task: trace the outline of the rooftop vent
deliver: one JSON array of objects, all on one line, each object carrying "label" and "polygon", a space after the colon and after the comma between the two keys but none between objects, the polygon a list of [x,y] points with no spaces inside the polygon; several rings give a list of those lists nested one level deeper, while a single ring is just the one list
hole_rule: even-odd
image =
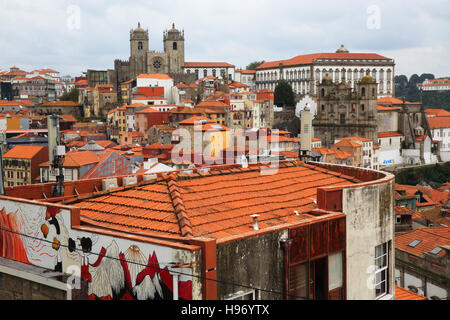
[{"label": "rooftop vent", "polygon": [[210,172],[210,168],[201,168],[196,171],[199,173],[206,173]]},{"label": "rooftop vent", "polygon": [[183,174],[192,175],[193,174],[193,170],[187,170],[180,172]]},{"label": "rooftop vent", "polygon": [[259,214],[258,216],[258,214],[254,214],[250,216],[252,217],[254,222],[252,228],[255,230],[259,230],[258,221]]},{"label": "rooftop vent", "polygon": [[126,186],[137,184],[137,177],[135,176],[132,176],[128,177],[124,177],[123,180],[123,185]]},{"label": "rooftop vent", "polygon": [[117,178],[108,178],[110,179],[106,179],[102,180],[102,189],[105,191],[116,188],[118,188]]}]

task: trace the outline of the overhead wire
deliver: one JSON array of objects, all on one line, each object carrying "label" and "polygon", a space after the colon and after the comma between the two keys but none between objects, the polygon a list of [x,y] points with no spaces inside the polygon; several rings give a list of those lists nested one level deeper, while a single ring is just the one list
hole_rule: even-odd
[{"label": "overhead wire", "polygon": [[[192,274],[182,272],[171,269],[170,272],[180,275],[197,278],[201,280],[212,281],[218,283],[240,287],[279,295],[306,300],[309,300],[309,298],[295,295],[288,293],[276,291],[274,290],[264,289],[248,285],[232,282],[214,279]],[[75,246],[74,250],[81,251],[86,254],[86,253],[91,254],[98,256],[115,260],[134,264],[145,267],[149,267],[155,269],[159,271],[164,271],[166,270],[152,265],[144,264],[134,261],[112,257],[91,251],[87,252],[83,251],[83,249],[77,248]],[[0,226],[0,230],[8,232],[26,237],[48,243],[52,245],[57,245],[61,247],[69,248],[69,246],[63,244],[29,235],[22,233],[9,229]],[[169,266],[169,265],[173,263],[157,263]]]}]

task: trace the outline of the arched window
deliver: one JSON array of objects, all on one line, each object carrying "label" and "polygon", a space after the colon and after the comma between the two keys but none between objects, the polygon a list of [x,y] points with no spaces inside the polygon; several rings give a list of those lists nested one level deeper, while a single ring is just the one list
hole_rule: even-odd
[{"label": "arched window", "polygon": [[372,92],[372,96],[375,97],[375,90],[373,87]]},{"label": "arched window", "polygon": [[361,96],[364,97],[365,97],[365,90],[364,86],[361,90]]},{"label": "arched window", "polygon": [[364,112],[365,107],[363,103],[361,106],[361,110]]},{"label": "arched window", "polygon": [[173,42],[173,50],[177,50],[177,42]]},{"label": "arched window", "polygon": [[140,40],[138,43],[138,50],[142,50],[143,48],[143,44]]},{"label": "arched window", "polygon": [[203,76],[206,77],[207,77],[207,69],[204,69],[203,72]]},{"label": "arched window", "polygon": [[321,90],[321,97],[324,97],[325,95],[325,91],[323,87]]}]

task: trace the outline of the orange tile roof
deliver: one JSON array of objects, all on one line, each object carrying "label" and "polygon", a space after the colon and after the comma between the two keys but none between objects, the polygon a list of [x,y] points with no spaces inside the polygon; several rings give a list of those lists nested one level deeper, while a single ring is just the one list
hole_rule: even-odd
[{"label": "orange tile roof", "polygon": [[65,106],[72,107],[77,107],[81,105],[77,103],[72,101],[54,101],[52,102],[47,102],[42,104],[42,106],[49,107],[67,107]]},{"label": "orange tile roof", "polygon": [[427,202],[423,203],[417,203],[417,207],[424,206],[435,206],[441,204],[445,204],[450,198],[450,192],[443,191],[437,190],[427,187],[415,186],[395,184],[395,191],[404,191],[408,195],[415,195],[416,192],[421,191],[424,198]]},{"label": "orange tile roof", "polygon": [[446,117],[437,116],[435,117],[429,117],[427,118],[430,128],[431,129],[446,128],[450,128],[450,117],[444,116]]},{"label": "orange tile roof", "polygon": [[31,159],[38,153],[42,150],[47,148],[43,146],[27,145],[16,145],[11,149],[4,154],[3,153],[3,158],[25,159]]},{"label": "orange tile roof", "polygon": [[[94,153],[90,151],[73,151],[66,153],[65,157],[63,161],[63,167],[78,167],[82,166],[99,162],[99,160],[98,156]],[[44,163],[39,166],[48,166],[48,162]]]},{"label": "orange tile roof", "polygon": [[185,62],[184,67],[191,67],[189,68],[196,67],[200,68],[203,67],[235,67],[235,66],[225,62]]},{"label": "orange tile roof", "polygon": [[450,112],[447,111],[443,109],[426,109],[425,111],[427,115],[431,115],[440,116],[450,117]]},{"label": "orange tile roof", "polygon": [[159,79],[172,79],[171,77],[166,74],[141,74],[136,77],[142,79],[144,78]]},{"label": "orange tile roof", "polygon": [[[120,231],[131,232],[156,233],[164,235],[181,236],[205,236],[218,239],[252,232],[253,219],[250,215],[259,214],[258,222],[260,230],[275,226],[299,221],[314,217],[307,214],[314,206],[317,187],[348,185],[354,182],[341,177],[338,173],[325,171],[315,167],[297,162],[281,162],[277,173],[273,175],[262,175],[261,170],[268,167],[260,164],[243,169],[237,167],[221,170],[217,169],[207,173],[197,173],[190,175],[180,173],[167,175],[145,184],[127,189],[112,190],[107,194],[75,202],[70,205],[80,207],[80,218],[83,223]],[[299,211],[298,217],[293,211]]]},{"label": "orange tile roof", "polygon": [[158,113],[161,111],[156,110],[151,107],[148,107],[148,108],[141,110],[137,112],[136,113],[136,114],[149,113]]},{"label": "orange tile roof", "polygon": [[333,145],[333,147],[348,147],[361,148],[361,144],[356,143],[350,140],[345,140],[343,139]]},{"label": "orange tile roof", "polygon": [[412,216],[416,214],[418,212],[406,206],[395,206],[394,209],[396,215],[410,215]]},{"label": "orange tile roof", "polygon": [[404,136],[402,133],[398,132],[379,132],[378,134],[378,138],[396,137],[399,137]]},{"label": "orange tile roof", "polygon": [[[413,230],[403,234],[397,235],[395,238],[395,244],[396,248],[417,256],[422,257],[423,254],[431,251],[435,248],[439,246],[450,246],[450,227],[430,227],[428,228],[424,228]],[[422,241],[414,247],[407,246],[412,242],[417,239]],[[436,255],[439,257],[445,255],[445,250],[443,250]]]},{"label": "orange tile roof", "polygon": [[336,155],[336,159],[347,159],[353,156],[352,154],[342,150],[336,149],[335,151]]},{"label": "orange tile roof", "polygon": [[61,115],[59,116],[62,121],[71,122],[77,122],[76,118],[72,115]]},{"label": "orange tile roof", "polygon": [[312,152],[313,151],[316,153],[324,155],[333,154],[337,153],[335,151],[335,150],[324,147],[320,147],[322,148],[312,148]]},{"label": "orange tile roof", "polygon": [[315,142],[321,141],[321,139],[319,138],[312,137],[312,141]]},{"label": "orange tile roof", "polygon": [[212,120],[205,117],[195,116],[190,118],[189,118],[185,120],[179,122],[180,125],[192,125],[196,123],[196,122],[200,122],[216,124],[216,122]]},{"label": "orange tile roof", "polygon": [[427,298],[426,297],[416,293],[412,292],[401,287],[400,286],[396,286],[395,289],[395,296],[394,300],[427,300]]},{"label": "orange tile roof", "polygon": [[391,59],[377,54],[371,53],[318,53],[315,54],[300,55],[290,59],[267,62],[257,67],[257,70],[262,69],[274,68],[279,67],[280,62],[285,66],[301,65],[314,63],[317,59],[328,59],[351,60],[389,60]]},{"label": "orange tile roof", "polygon": [[230,106],[220,101],[203,101],[196,105],[196,107],[227,107]]},{"label": "orange tile roof", "polygon": [[352,140],[366,142],[371,142],[372,140],[367,138],[352,136],[348,137],[347,137],[340,139],[343,140]]},{"label": "orange tile roof", "polygon": [[380,111],[397,111],[401,109],[399,107],[395,107],[383,106],[379,105],[378,107],[377,105],[377,110]]}]

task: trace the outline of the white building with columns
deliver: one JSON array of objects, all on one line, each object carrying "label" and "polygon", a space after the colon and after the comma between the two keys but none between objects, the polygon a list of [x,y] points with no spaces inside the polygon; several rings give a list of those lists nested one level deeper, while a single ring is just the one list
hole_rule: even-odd
[{"label": "white building with columns", "polygon": [[373,53],[351,53],[342,46],[334,53],[323,53],[300,55],[290,59],[284,60],[267,62],[258,67],[256,71],[256,90],[269,89],[274,90],[278,81],[283,79],[289,82],[296,94],[304,95],[317,96],[317,84],[326,74],[335,82],[341,81],[342,77],[354,88],[357,82],[368,73],[375,79],[378,84],[378,97],[390,96],[394,96],[394,87],[395,63],[393,59],[389,58]]}]

